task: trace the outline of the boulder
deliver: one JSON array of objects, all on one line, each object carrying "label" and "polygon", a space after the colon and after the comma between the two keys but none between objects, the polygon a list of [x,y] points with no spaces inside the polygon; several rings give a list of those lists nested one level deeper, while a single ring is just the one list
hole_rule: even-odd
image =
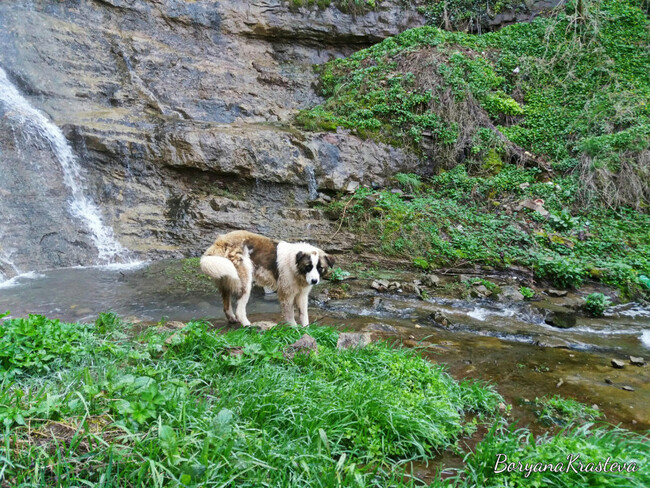
[{"label": "boulder", "polygon": [[552,311],[545,317],[545,323],[552,326],[559,328],[570,328],[576,326],[576,317],[574,313],[561,311]]},{"label": "boulder", "polygon": [[511,301],[515,302],[524,300],[524,297],[516,286],[507,285],[501,287],[501,292],[499,296],[499,301]]}]

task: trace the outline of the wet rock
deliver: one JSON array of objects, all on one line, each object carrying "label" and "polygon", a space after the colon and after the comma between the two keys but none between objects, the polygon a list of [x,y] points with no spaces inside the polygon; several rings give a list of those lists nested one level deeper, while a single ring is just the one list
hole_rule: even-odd
[{"label": "wet rock", "polygon": [[396,328],[388,324],[380,323],[370,323],[372,324],[368,324],[365,328],[367,331],[378,332],[392,333],[396,333],[398,332]]},{"label": "wet rock", "polygon": [[570,328],[576,326],[576,317],[574,313],[561,311],[551,311],[545,319],[545,323],[558,328]]},{"label": "wet rock", "polygon": [[421,295],[421,291],[418,285],[414,283],[404,283],[401,287],[403,292],[408,293],[414,294],[419,296]]},{"label": "wet rock", "polygon": [[524,296],[520,292],[518,288],[514,286],[507,285],[501,287],[501,292],[499,296],[499,301],[524,301]]},{"label": "wet rock", "polygon": [[605,380],[604,380],[606,384],[612,385],[613,383],[613,381],[609,378],[605,378]]},{"label": "wet rock", "polygon": [[483,298],[488,297],[492,295],[492,291],[488,290],[486,286],[481,284],[482,285],[475,286],[472,288],[469,295],[475,298]]},{"label": "wet rock", "polygon": [[337,343],[337,349],[361,348],[365,347],[371,343],[371,334],[368,332],[357,332],[353,333],[340,333]]},{"label": "wet rock", "polygon": [[429,274],[424,276],[422,280],[422,285],[430,287],[435,288],[441,285],[441,278],[435,274]]},{"label": "wet rock", "polygon": [[569,293],[565,290],[549,289],[548,288],[547,293],[548,295],[552,297],[564,297]]},{"label": "wet rock", "polygon": [[563,339],[551,337],[547,337],[536,342],[537,346],[545,348],[569,348],[569,343]]},{"label": "wet rock", "polygon": [[629,360],[632,365],[639,366],[643,366],[645,365],[645,361],[644,358],[640,357],[631,356],[630,355]]},{"label": "wet rock", "polygon": [[625,367],[625,363],[623,361],[616,359],[612,359],[611,362],[612,366],[615,368],[621,369]]},{"label": "wet rock", "polygon": [[317,352],[318,346],[316,340],[308,334],[304,334],[300,339],[286,347],[283,353],[283,355],[286,359],[291,360],[299,353],[306,354],[310,354],[313,350],[313,352]]},{"label": "wet rock", "polygon": [[436,311],[430,315],[429,318],[438,325],[442,326],[443,327],[448,327],[452,325],[452,323],[450,319],[444,314],[440,311]]},{"label": "wet rock", "polygon": [[387,291],[389,286],[389,282],[386,280],[381,279],[383,280],[375,280],[371,283],[370,287],[378,291],[383,292]]},{"label": "wet rock", "polygon": [[395,281],[389,283],[388,288],[389,291],[401,292],[402,290],[402,286],[399,282]]}]

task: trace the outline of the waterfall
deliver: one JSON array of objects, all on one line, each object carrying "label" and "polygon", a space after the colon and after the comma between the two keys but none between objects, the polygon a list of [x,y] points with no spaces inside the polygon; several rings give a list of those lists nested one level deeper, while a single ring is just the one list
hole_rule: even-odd
[{"label": "waterfall", "polygon": [[[107,264],[126,257],[127,251],[116,239],[112,229],[104,224],[98,207],[86,194],[86,179],[76,157],[61,130],[43,114],[33,107],[11,82],[4,71],[0,66],[0,115],[4,114],[4,118],[12,124],[27,143],[45,148],[53,156],[52,160],[60,166],[64,186],[69,194],[67,198],[67,211],[77,223],[83,225],[96,249],[99,263],[78,263],[81,264]],[[6,235],[0,235],[0,253],[5,246],[3,259],[6,278],[8,266],[15,270],[22,266],[16,266],[8,258],[6,246],[15,236],[10,232]],[[32,173],[46,179],[54,176],[50,170],[40,168],[40,162],[26,159],[18,162],[26,167],[30,165],[39,169],[36,173],[31,169]],[[9,191],[20,196],[21,188],[1,188],[11,173],[11,169],[6,169],[8,175],[0,175],[0,190]],[[0,228],[11,223],[15,225],[18,218],[14,215],[8,215],[9,222],[0,222]],[[26,204],[27,211],[20,218],[28,223],[32,217],[29,213],[29,208]],[[13,242],[14,248],[19,249],[23,246],[23,242]],[[74,246],[76,241],[68,238],[69,246]],[[4,155],[0,146],[0,157],[10,158]],[[47,207],[47,196],[41,196]],[[13,184],[16,186],[16,177]]]}]

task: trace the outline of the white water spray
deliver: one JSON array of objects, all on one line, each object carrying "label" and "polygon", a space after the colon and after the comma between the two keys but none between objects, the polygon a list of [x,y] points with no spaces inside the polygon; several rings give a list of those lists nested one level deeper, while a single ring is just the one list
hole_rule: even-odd
[{"label": "white water spray", "polygon": [[62,132],[59,128],[27,101],[10,81],[5,72],[0,66],[0,101],[6,108],[6,116],[20,125],[22,130],[29,136],[34,136],[47,142],[61,167],[65,184],[70,192],[69,205],[69,210],[72,216],[82,221],[89,230],[93,241],[98,251],[100,263],[107,263],[126,257],[127,252],[116,239],[112,230],[103,224],[97,205],[85,195],[84,190],[86,181],[78,162]]}]

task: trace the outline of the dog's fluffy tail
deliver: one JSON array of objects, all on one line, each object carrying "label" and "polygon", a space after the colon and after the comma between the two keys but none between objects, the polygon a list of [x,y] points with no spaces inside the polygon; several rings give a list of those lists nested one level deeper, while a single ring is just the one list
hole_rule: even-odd
[{"label": "dog's fluffy tail", "polygon": [[202,271],[213,279],[221,281],[228,284],[234,290],[238,289],[240,284],[239,276],[233,263],[229,259],[219,256],[202,256],[200,262],[200,266]]}]

